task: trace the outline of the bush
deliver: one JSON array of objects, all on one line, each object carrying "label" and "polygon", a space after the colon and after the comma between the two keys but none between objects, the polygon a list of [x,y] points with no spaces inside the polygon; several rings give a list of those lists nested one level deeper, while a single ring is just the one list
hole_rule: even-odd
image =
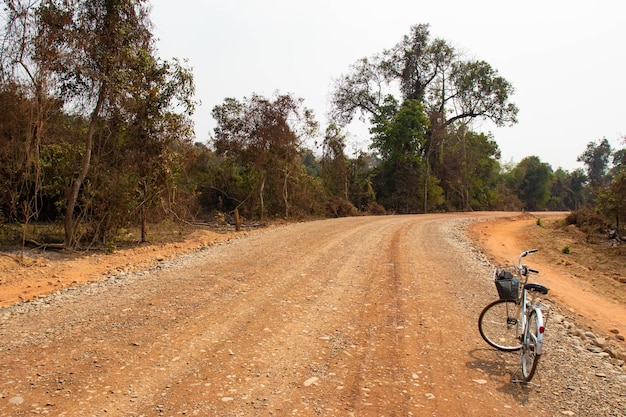
[{"label": "bush", "polygon": [[368,214],[373,215],[385,215],[386,211],[384,207],[380,204],[374,201],[375,202],[371,202],[368,206]]},{"label": "bush", "polygon": [[344,217],[353,216],[357,214],[357,210],[352,203],[348,200],[344,198],[333,198],[328,200],[326,209],[329,216],[334,217]]},{"label": "bush", "polygon": [[572,212],[566,217],[566,223],[570,225],[574,224],[580,229],[587,232],[603,232],[608,226],[607,222],[597,213],[592,208],[584,207]]}]

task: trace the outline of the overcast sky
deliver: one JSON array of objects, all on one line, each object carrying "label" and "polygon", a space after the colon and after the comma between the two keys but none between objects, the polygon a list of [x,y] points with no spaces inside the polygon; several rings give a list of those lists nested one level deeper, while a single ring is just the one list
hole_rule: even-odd
[{"label": "overcast sky", "polygon": [[[621,139],[626,133],[626,5],[625,1],[533,0],[512,3],[499,0],[451,0],[445,1],[367,0],[151,0],[154,29],[160,57],[187,59],[194,72],[198,99],[203,102],[194,117],[197,141],[207,142],[215,126],[210,111],[227,97],[242,99],[256,93],[269,98],[276,92],[289,93],[304,99],[304,105],[314,110],[323,132],[327,124],[328,101],[334,79],[346,74],[358,59],[371,56],[394,46],[416,24],[429,24],[432,37],[442,38],[470,58],[485,60],[515,87],[513,101],[519,108],[519,123],[512,127],[498,128],[486,123],[474,125],[475,130],[492,132],[502,152],[502,161],[517,163],[526,156],[535,155],[552,166],[572,170],[583,165],[575,161],[589,143],[606,137],[614,148],[625,146]],[[366,147],[369,143],[362,130],[352,129],[349,152],[357,146]]]}]

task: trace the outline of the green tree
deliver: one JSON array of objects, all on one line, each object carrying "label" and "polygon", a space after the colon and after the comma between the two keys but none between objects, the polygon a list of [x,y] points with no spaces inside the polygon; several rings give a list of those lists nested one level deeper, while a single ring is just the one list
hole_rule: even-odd
[{"label": "green tree", "polygon": [[446,193],[446,202],[448,210],[483,210],[492,208],[497,198],[496,190],[500,169],[500,151],[497,144],[490,135],[469,131],[465,125],[459,125],[454,129],[448,129],[448,134],[443,138],[446,145],[438,148],[434,151],[433,166],[434,174],[441,179],[441,185]]},{"label": "green tree", "polygon": [[429,120],[425,115],[423,105],[416,100],[406,100],[398,109],[394,97],[388,96],[383,114],[374,118],[374,125],[371,130],[373,135],[372,148],[378,152],[382,161],[377,173],[374,183],[379,202],[389,209],[403,213],[418,212],[424,208],[424,186],[429,187],[433,193],[441,192],[429,177],[424,161],[426,139],[429,128]]},{"label": "green tree", "polygon": [[[348,169],[348,184],[350,200],[359,212],[373,211],[374,207],[378,208],[373,183],[373,177],[376,167],[381,163],[373,154],[360,151],[355,158],[348,159],[347,163]],[[374,214],[381,214],[379,213],[371,213]]]},{"label": "green tree", "polygon": [[623,220],[626,219],[626,171],[622,170],[613,180],[608,186],[604,187],[599,191],[596,204],[596,209],[612,223],[616,226],[616,230],[620,230],[623,225]]},{"label": "green tree", "polygon": [[350,123],[356,113],[370,118],[372,125],[376,126],[381,118],[388,118],[389,104],[388,95],[394,91],[394,86],[399,85],[400,97],[396,103],[407,99],[416,100],[423,105],[430,121],[430,127],[424,145],[424,163],[427,174],[422,178],[426,181],[423,188],[425,207],[429,205],[427,184],[430,180],[431,158],[434,149],[445,145],[444,138],[448,127],[456,123],[466,123],[477,118],[490,120],[499,126],[517,122],[518,108],[508,100],[513,93],[513,86],[484,61],[467,61],[442,39],[431,39],[428,25],[416,25],[396,46],[372,58],[363,58],[353,65],[351,73],[340,77],[336,82],[331,98],[333,120],[340,126]]},{"label": "green tree", "polygon": [[604,138],[597,143],[593,141],[588,143],[586,150],[576,159],[580,162],[585,163],[588,179],[593,190],[596,190],[600,187],[605,184],[605,178],[609,168],[609,164],[612,151],[610,144],[606,138]]},{"label": "green tree", "polygon": [[586,203],[585,188],[587,181],[587,177],[582,169],[578,169],[571,172],[568,172],[560,168],[553,174],[551,189],[551,196],[547,204],[548,209],[557,211],[564,210],[576,210]]},{"label": "green tree", "polygon": [[532,211],[545,209],[550,196],[550,187],[552,176],[552,169],[549,164],[543,162],[536,156],[531,156],[523,159],[508,175],[508,183],[509,187],[519,198],[522,202],[526,210]]}]

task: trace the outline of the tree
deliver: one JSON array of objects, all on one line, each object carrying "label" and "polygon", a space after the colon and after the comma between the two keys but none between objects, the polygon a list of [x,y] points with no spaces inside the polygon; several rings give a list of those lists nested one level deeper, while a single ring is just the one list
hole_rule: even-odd
[{"label": "tree", "polygon": [[[409,99],[422,103],[431,125],[424,144],[425,181],[430,181],[431,157],[434,148],[445,145],[445,130],[455,123],[467,123],[478,118],[490,120],[499,126],[516,123],[518,108],[508,100],[514,91],[512,85],[484,61],[464,61],[454,49],[441,39],[431,40],[428,25],[412,26],[410,33],[394,47],[376,56],[359,60],[352,68],[352,72],[337,79],[331,99],[331,117],[341,127],[351,122],[355,114],[368,117],[373,125],[390,110],[388,96],[399,90],[401,96],[394,101],[399,102]],[[428,187],[424,185],[424,205],[428,206]]]},{"label": "tree", "polygon": [[543,210],[550,196],[549,191],[550,182],[552,177],[552,168],[546,163],[542,163],[540,159],[536,156],[531,156],[523,159],[508,175],[508,181],[509,187],[520,199],[524,205],[524,209],[531,211],[539,210]]},{"label": "tree", "polygon": [[386,97],[393,89],[393,85],[400,85],[401,100],[412,99],[424,104],[428,114],[435,113],[444,118],[446,126],[456,121],[480,117],[492,120],[497,126],[515,122],[518,110],[509,100],[514,88],[484,61],[462,61],[459,55],[444,41],[440,39],[431,40],[428,25],[416,25],[411,28],[411,32],[392,49],[384,51],[382,55],[361,59],[353,66],[351,74],[345,75],[335,82],[335,87],[331,97],[332,109],[331,114],[336,122],[341,126],[349,123],[357,112],[371,117],[379,116]]},{"label": "tree", "polygon": [[613,223],[616,227],[617,232],[620,233],[620,229],[622,226],[622,220],[626,218],[626,170],[622,170],[613,180],[609,185],[601,189],[598,194],[596,207],[598,211]]},{"label": "tree", "polygon": [[337,126],[332,124],[327,127],[323,143],[321,160],[322,176],[323,181],[327,190],[332,197],[341,197],[348,200],[347,177],[347,172],[345,152],[345,143],[346,139]]},{"label": "tree", "polygon": [[374,206],[378,207],[376,200],[376,195],[373,184],[373,177],[375,169],[380,162],[373,154],[360,151],[356,157],[348,160],[348,184],[350,200],[357,210],[362,212],[371,211]]},{"label": "tree", "polygon": [[592,189],[596,190],[604,184],[612,151],[610,144],[606,138],[604,138],[597,143],[593,141],[588,143],[586,149],[577,159],[579,162],[583,162],[586,166],[587,175]]},{"label": "tree", "polygon": [[446,194],[446,203],[449,210],[468,210],[492,209],[496,199],[496,185],[498,181],[500,166],[500,151],[497,144],[489,134],[470,132],[464,124],[460,124],[454,129],[450,128],[443,140],[447,146],[441,146],[433,151],[433,171],[435,176],[441,180],[441,185]]},{"label": "tree", "polygon": [[424,106],[416,100],[408,99],[398,109],[394,97],[388,96],[382,114],[374,118],[374,125],[371,130],[373,135],[372,148],[378,152],[382,161],[375,179],[376,191],[379,201],[387,208],[404,213],[421,211],[423,207],[423,187],[433,187],[424,163],[426,138],[429,127],[429,120],[424,113]]},{"label": "tree", "polygon": [[80,192],[90,168],[95,136],[104,114],[112,114],[123,98],[127,96],[132,85],[132,78],[141,76],[141,62],[144,57],[151,54],[152,39],[148,17],[148,10],[143,0],[78,0],[65,2],[51,0],[41,3],[46,17],[42,22],[44,32],[53,34],[46,46],[49,55],[53,57],[50,66],[59,83],[64,99],[76,112],[85,116],[88,121],[83,147],[78,151],[83,155],[72,184],[68,186],[64,222],[66,247],[75,247],[78,242],[74,215]]},{"label": "tree", "polygon": [[[620,234],[620,228],[623,227],[623,219],[626,219],[626,147],[615,151],[612,155],[613,165],[608,176],[610,183],[600,189],[598,194],[596,207],[598,211],[615,224],[617,233]],[[607,145],[602,143],[599,145],[606,149]],[[626,138],[624,142],[626,145]]]},{"label": "tree", "polygon": [[318,129],[311,110],[302,107],[302,100],[288,95],[278,95],[272,100],[254,94],[250,99],[245,98],[241,102],[233,98],[227,98],[222,105],[215,106],[212,113],[218,125],[214,130],[215,136],[212,141],[217,156],[230,158],[249,171],[249,175],[254,176],[259,216],[263,220],[269,205],[269,211],[273,214],[277,214],[280,207],[284,216],[289,218],[290,200],[290,186],[297,186],[300,175],[299,149],[304,138],[313,134]]},{"label": "tree", "polygon": [[46,134],[49,120],[60,110],[60,102],[58,94],[54,87],[55,81],[51,66],[56,54],[49,46],[58,36],[58,27],[45,25],[52,19],[51,5],[46,2],[15,0],[4,0],[5,21],[3,41],[0,47],[0,87],[4,93],[3,98],[7,99],[11,95],[22,107],[19,119],[24,129],[20,134],[6,136],[12,140],[11,149],[15,158],[6,162],[14,167],[13,198],[11,211],[15,214],[19,211],[25,230],[30,220],[38,218],[41,208],[43,181],[42,175],[41,150]]}]

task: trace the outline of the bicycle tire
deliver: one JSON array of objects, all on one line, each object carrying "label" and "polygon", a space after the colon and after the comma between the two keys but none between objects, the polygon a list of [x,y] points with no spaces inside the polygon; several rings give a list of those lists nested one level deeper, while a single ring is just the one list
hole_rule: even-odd
[{"label": "bicycle tire", "polygon": [[536,348],[540,330],[539,327],[539,322],[536,311],[532,310],[529,314],[522,345],[522,351],[521,355],[522,363],[522,374],[525,382],[530,382],[534,375],[541,355],[536,352]]},{"label": "bicycle tire", "polygon": [[519,308],[514,300],[496,300],[485,307],[480,314],[478,322],[479,331],[482,338],[491,346],[499,350],[511,352],[520,350],[522,346],[519,336],[520,332],[521,321],[519,317],[515,317],[519,312]]}]

